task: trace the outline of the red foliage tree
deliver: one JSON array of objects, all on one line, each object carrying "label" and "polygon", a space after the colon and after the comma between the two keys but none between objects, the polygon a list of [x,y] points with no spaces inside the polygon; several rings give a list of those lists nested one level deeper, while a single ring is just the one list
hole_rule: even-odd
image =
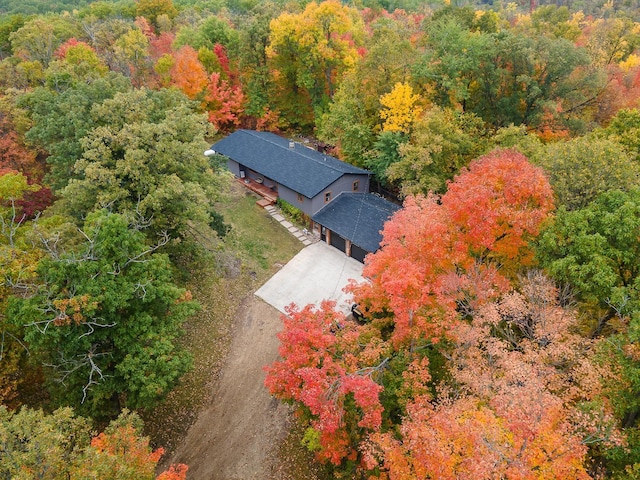
[{"label": "red foliage tree", "polygon": [[392,312],[394,320],[393,340],[396,344],[420,338],[436,338],[455,325],[461,307],[473,311],[481,304],[509,290],[511,278],[518,270],[531,264],[534,255],[526,243],[538,233],[538,229],[553,207],[552,191],[541,169],[530,164],[522,154],[513,150],[497,150],[476,160],[450,183],[447,193],[440,199],[436,197],[408,197],[404,206],[385,226],[381,250],[366,264],[364,275],[373,281],[353,289],[358,301],[377,313]]},{"label": "red foliage tree", "polygon": [[[406,414],[406,424],[411,431],[405,433],[408,448],[411,432],[416,432],[416,445],[422,441],[421,424],[425,418],[439,419],[444,425],[458,422],[457,433],[483,422],[492,424],[496,443],[513,434],[497,404],[482,410],[472,406],[481,404],[474,398],[450,411],[434,402],[430,362],[426,352],[437,347],[444,336],[449,346],[458,340],[470,318],[511,290],[516,272],[531,262],[532,257],[527,244],[552,209],[552,192],[541,170],[530,164],[516,151],[498,151],[476,160],[451,183],[448,192],[440,199],[435,196],[408,198],[404,207],[385,225],[381,250],[368,258],[364,273],[371,281],[350,287],[369,321],[362,326],[349,321],[325,304],[317,311],[308,306],[302,310],[291,309],[280,337],[282,359],[269,367],[266,383],[272,393],[299,406],[317,438],[318,457],[338,464],[346,460],[359,460],[365,468],[372,469],[379,462],[398,474],[392,478],[427,478],[418,467],[408,473],[391,467],[394,457],[402,465],[418,464],[418,453],[405,454],[393,436],[380,433],[394,426],[400,413]],[[385,454],[381,460],[365,446],[368,432]],[[564,417],[552,416],[549,424],[557,429]],[[459,455],[471,448],[471,444],[450,455]],[[429,432],[438,437],[437,426],[435,422]],[[442,478],[438,472],[431,472],[432,478]],[[464,442],[452,436],[447,441]]]},{"label": "red foliage tree", "polygon": [[153,60],[156,61],[164,55],[172,53],[172,48],[171,46],[175,38],[174,34],[170,32],[164,32],[159,35],[150,38],[150,55]]},{"label": "red foliage tree", "polygon": [[36,154],[27,149],[13,128],[10,121],[0,113],[0,168],[16,170],[28,176],[39,176],[43,174],[42,167],[37,161]]},{"label": "red foliage tree", "polygon": [[188,469],[188,466],[183,464],[179,464],[177,465],[171,465],[169,469],[157,476],[156,480],[185,480]]},{"label": "red foliage tree", "polygon": [[[0,114],[0,174],[8,172],[19,172],[25,175],[30,185],[40,184],[44,171],[44,167],[37,159],[36,154],[27,149],[17,133],[13,129],[11,122]],[[20,216],[24,214],[25,218],[33,218],[37,213],[45,210],[53,202],[53,195],[50,188],[42,187],[33,191],[25,192],[24,196],[16,202]]]},{"label": "red foliage tree", "polygon": [[223,73],[226,79],[233,85],[237,85],[238,79],[238,71],[231,71],[229,59],[226,53],[224,46],[220,44],[215,44],[213,50],[217,58]]},{"label": "red foliage tree", "polygon": [[[335,311],[333,302],[324,302],[318,310],[309,305],[300,311],[293,306],[287,309],[288,316],[283,316],[285,328],[278,336],[281,340],[280,355],[283,359],[267,367],[266,385],[271,393],[281,398],[296,402],[300,407],[299,414],[310,420],[311,431],[315,433],[315,438],[311,441],[319,459],[338,465],[345,458],[355,458],[357,454],[356,446],[349,440],[354,431],[375,431],[381,426],[382,410],[378,396],[381,388],[372,378],[375,369],[363,367],[361,361],[354,353],[358,352],[358,347],[352,343],[357,339],[355,327],[345,321],[344,315]],[[359,414],[352,417],[345,415],[345,402],[354,402]]]},{"label": "red foliage tree", "polygon": [[64,59],[66,56],[68,48],[75,47],[80,45],[90,50],[96,52],[90,45],[85,42],[79,41],[75,38],[71,38],[65,42],[55,51],[54,56],[57,58]]},{"label": "red foliage tree", "polygon": [[210,77],[205,98],[205,104],[209,114],[209,121],[215,125],[218,129],[225,129],[230,127],[239,125],[244,106],[245,98],[240,86],[233,86],[228,81],[224,80],[218,72],[213,72]]}]

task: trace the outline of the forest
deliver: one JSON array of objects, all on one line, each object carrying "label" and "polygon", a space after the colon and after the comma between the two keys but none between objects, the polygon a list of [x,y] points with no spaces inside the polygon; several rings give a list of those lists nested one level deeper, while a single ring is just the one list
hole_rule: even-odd
[{"label": "forest", "polygon": [[220,158],[202,155],[213,141],[241,127],[295,137],[313,138],[336,157],[372,172],[376,188],[404,206],[384,227],[382,249],[366,258],[364,273],[370,282],[348,286],[365,317],[360,322],[341,314],[332,303],[291,307],[280,334],[280,359],[266,367],[266,386],[273,396],[292,405],[304,430],[303,443],[331,478],[430,479],[640,479],[640,6],[633,0],[503,3],[402,0],[306,1],[209,0],[27,1],[0,0],[0,478],[62,478],[185,479],[188,466],[180,464],[156,471],[163,449],[145,435],[141,416],[154,410],[193,367],[193,353],[180,337],[202,308],[188,287],[190,272],[207,262],[222,276],[221,251],[234,256],[229,224],[219,208],[231,179]]}]

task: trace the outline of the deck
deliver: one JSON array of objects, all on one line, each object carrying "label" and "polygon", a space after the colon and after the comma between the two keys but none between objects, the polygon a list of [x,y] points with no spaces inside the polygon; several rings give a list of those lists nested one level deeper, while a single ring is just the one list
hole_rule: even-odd
[{"label": "deck", "polygon": [[263,198],[255,203],[264,208],[275,203],[278,197],[277,192],[275,192],[268,187],[251,179],[245,178],[244,179],[238,178],[237,181],[250,190],[256,193]]}]

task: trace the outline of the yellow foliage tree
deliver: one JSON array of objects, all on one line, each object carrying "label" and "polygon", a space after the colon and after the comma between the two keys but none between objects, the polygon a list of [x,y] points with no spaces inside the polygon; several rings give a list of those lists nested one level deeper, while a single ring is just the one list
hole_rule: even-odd
[{"label": "yellow foliage tree", "polygon": [[420,99],[419,95],[413,93],[412,87],[407,82],[403,83],[397,82],[391,92],[380,97],[380,103],[384,107],[380,112],[380,117],[384,120],[383,131],[394,132],[402,132],[407,133],[415,120],[419,118],[423,110],[417,103]]}]

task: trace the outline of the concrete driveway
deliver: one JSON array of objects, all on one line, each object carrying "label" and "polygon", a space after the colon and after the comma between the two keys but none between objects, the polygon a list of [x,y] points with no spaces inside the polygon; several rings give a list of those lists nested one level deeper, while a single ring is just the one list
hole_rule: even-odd
[{"label": "concrete driveway", "polygon": [[322,300],[327,299],[336,301],[336,308],[346,313],[350,310],[351,298],[342,291],[350,279],[354,279],[359,282],[363,280],[362,274],[363,264],[347,256],[335,248],[330,246],[323,242],[317,242],[303,249],[278,272],[254,293],[284,314],[284,307],[293,302],[300,307],[310,304],[319,304]]}]

